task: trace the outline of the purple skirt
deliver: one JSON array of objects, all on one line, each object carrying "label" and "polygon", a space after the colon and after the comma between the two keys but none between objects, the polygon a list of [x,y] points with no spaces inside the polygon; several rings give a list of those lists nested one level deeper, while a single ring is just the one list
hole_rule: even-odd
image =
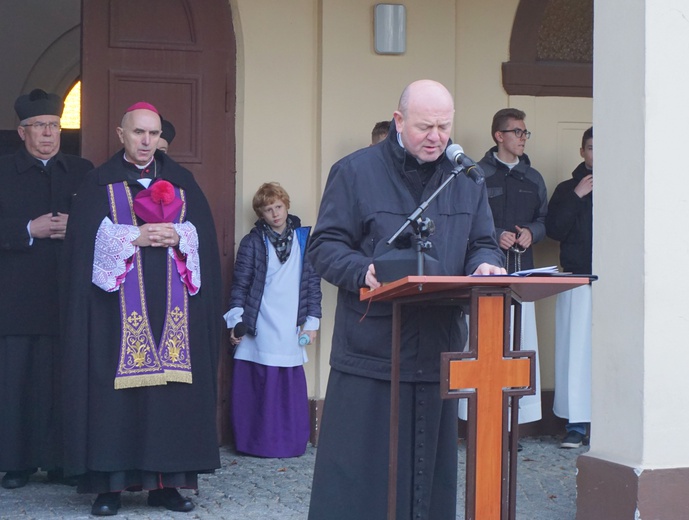
[{"label": "purple skirt", "polygon": [[232,419],[236,451],[256,456],[275,458],[285,458],[304,455],[310,432],[307,389],[303,366],[287,367],[273,367],[235,359],[232,386]]}]

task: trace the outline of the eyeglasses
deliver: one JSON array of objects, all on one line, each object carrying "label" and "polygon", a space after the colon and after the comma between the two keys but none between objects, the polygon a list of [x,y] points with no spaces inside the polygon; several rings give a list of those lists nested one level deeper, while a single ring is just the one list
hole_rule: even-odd
[{"label": "eyeglasses", "polygon": [[514,133],[516,138],[521,139],[519,138],[525,137],[525,139],[529,139],[531,135],[531,132],[526,130],[518,129],[520,128],[514,128],[516,129],[504,130],[499,130],[500,132],[505,133],[512,132]]},{"label": "eyeglasses", "polygon": [[60,123],[56,122],[35,122],[33,123],[20,125],[26,127],[32,127],[38,131],[43,132],[47,128],[53,131],[57,131],[61,129]]}]

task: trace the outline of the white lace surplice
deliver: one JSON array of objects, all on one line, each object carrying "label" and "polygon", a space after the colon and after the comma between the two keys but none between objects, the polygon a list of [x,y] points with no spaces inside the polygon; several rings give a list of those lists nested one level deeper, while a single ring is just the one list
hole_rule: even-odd
[{"label": "white lace surplice", "polygon": [[[131,243],[140,236],[139,228],[133,225],[115,224],[106,216],[101,223],[96,236],[92,277],[92,282],[106,292],[113,292],[118,290],[126,275],[132,267],[132,259],[138,248]],[[175,252],[174,248],[168,248],[168,253],[174,259],[181,278],[187,287],[190,295],[196,294],[201,286],[201,278],[198,248],[198,235],[193,223],[186,222],[173,225],[180,238],[178,249],[186,257],[182,260]]]}]

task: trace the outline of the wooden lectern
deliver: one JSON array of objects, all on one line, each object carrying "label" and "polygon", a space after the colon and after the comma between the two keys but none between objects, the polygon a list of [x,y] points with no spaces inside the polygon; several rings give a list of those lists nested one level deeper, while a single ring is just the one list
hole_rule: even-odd
[{"label": "wooden lectern", "polygon": [[[465,519],[481,520],[514,520],[516,513],[516,483],[518,428],[518,398],[535,392],[535,352],[520,351],[521,303],[534,301],[590,283],[589,276],[556,275],[522,276],[409,276],[375,289],[361,291],[361,300],[392,302],[391,397],[388,502],[388,520],[396,519],[396,485],[399,413],[401,310],[404,305],[470,305],[469,352],[444,352],[441,361],[441,398],[469,398]],[[510,349],[510,318],[512,305],[514,309],[513,350]],[[507,409],[510,405],[512,410],[509,430]]]}]

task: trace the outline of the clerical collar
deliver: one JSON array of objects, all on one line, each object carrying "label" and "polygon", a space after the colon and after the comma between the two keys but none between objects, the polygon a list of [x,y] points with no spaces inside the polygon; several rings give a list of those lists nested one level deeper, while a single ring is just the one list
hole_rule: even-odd
[{"label": "clerical collar", "polygon": [[151,178],[152,179],[157,178],[157,163],[154,156],[146,165],[141,166],[128,160],[125,152],[123,155],[123,161],[125,168],[137,176],[136,178],[132,177],[131,180],[137,180],[140,182],[143,180],[147,180],[147,182],[142,182],[147,188]]},{"label": "clerical collar", "polygon": [[145,165],[142,166],[128,160],[127,156],[126,155],[126,151],[125,153],[124,151],[123,156],[124,161],[134,166],[140,170],[144,170],[148,168],[154,161],[154,157],[152,156],[150,162]]}]

